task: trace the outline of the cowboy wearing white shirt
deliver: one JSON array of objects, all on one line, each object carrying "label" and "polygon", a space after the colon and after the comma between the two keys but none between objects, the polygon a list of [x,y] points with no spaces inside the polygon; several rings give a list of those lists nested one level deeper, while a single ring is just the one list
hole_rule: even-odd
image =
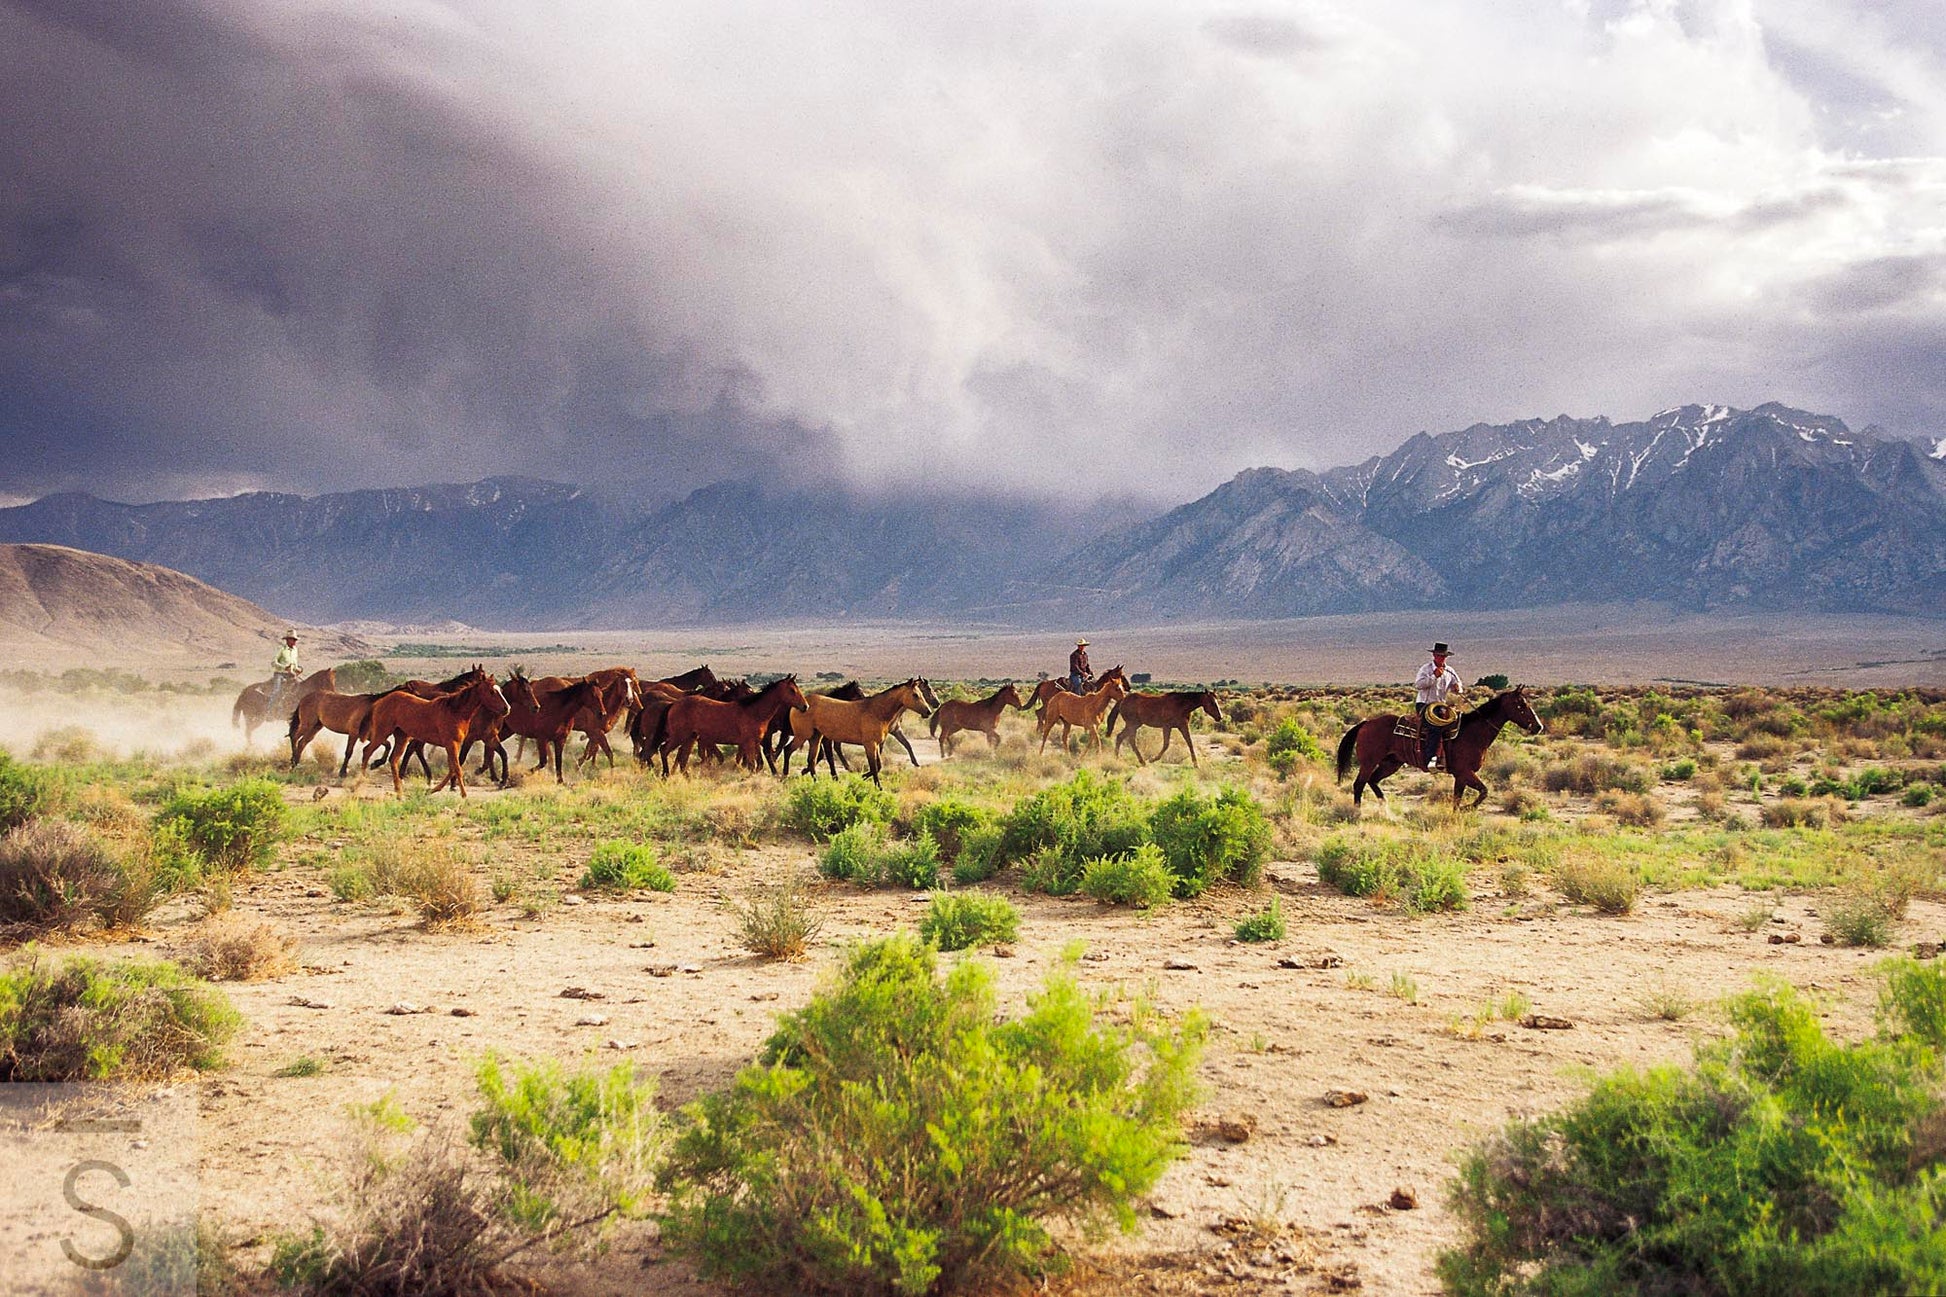
[{"label": "cowboy wearing white shirt", "polygon": [[1443,642],[1436,642],[1431,649],[1431,660],[1420,668],[1415,680],[1417,712],[1420,722],[1426,769],[1435,769],[1443,740],[1453,736],[1457,729],[1457,724],[1437,725],[1428,720],[1428,709],[1437,704],[1447,704],[1449,697],[1464,694],[1464,688],[1456,674],[1447,665],[1449,646]]}]

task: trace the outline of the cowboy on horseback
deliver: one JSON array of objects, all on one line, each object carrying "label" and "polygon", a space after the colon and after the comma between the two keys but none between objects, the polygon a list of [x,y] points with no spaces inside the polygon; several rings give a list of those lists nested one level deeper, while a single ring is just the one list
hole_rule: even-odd
[{"label": "cowboy on horseback", "polygon": [[1067,683],[1069,690],[1076,694],[1086,694],[1092,686],[1093,675],[1086,650],[1090,643],[1084,638],[1079,638],[1069,658]]},{"label": "cowboy on horseback", "polygon": [[274,712],[285,690],[298,679],[301,673],[297,648],[298,638],[296,631],[292,628],[286,634],[274,658],[267,706]]},{"label": "cowboy on horseback", "polygon": [[1421,733],[1423,764],[1429,771],[1437,768],[1444,741],[1457,737],[1459,727],[1456,709],[1448,701],[1449,697],[1464,694],[1464,688],[1456,674],[1447,665],[1449,646],[1444,642],[1435,642],[1431,650],[1431,660],[1420,668],[1415,681],[1417,711]]}]

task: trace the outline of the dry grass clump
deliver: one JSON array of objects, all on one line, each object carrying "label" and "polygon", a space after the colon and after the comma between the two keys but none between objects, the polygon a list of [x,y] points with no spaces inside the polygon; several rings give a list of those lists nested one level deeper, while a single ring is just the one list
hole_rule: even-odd
[{"label": "dry grass clump", "polygon": [[1542,785],[1549,792],[1571,791],[1590,795],[1611,790],[1644,794],[1655,782],[1654,773],[1644,766],[1600,753],[1586,752],[1567,760],[1549,763],[1541,772]]},{"label": "dry grass clump", "polygon": [[1821,905],[1821,914],[1826,930],[1839,944],[1850,947],[1880,948],[1889,943],[1903,905],[1874,889],[1854,887]]},{"label": "dry grass clump", "polygon": [[1589,905],[1604,913],[1619,915],[1631,912],[1641,890],[1641,880],[1636,868],[1597,854],[1577,852],[1563,857],[1554,867],[1553,879],[1556,886],[1571,903]]},{"label": "dry grass clump", "polygon": [[143,854],[124,861],[86,827],[66,821],[32,820],[0,836],[0,927],[27,934],[74,930],[93,921],[106,928],[131,927],[152,910],[165,890],[152,861]]},{"label": "dry grass clump", "polygon": [[1501,812],[1518,817],[1533,815],[1546,809],[1546,800],[1537,790],[1521,785],[1513,785],[1505,788],[1498,797]]},{"label": "dry grass clump", "polygon": [[160,1079],[187,1067],[204,1069],[221,1063],[221,1046],[236,1034],[243,1020],[221,995],[167,962],[74,958],[57,963],[38,958],[0,975],[0,1052],[0,1082]]},{"label": "dry grass clump", "polygon": [[1743,740],[1736,746],[1735,755],[1740,760],[1757,762],[1761,765],[1786,761],[1797,749],[1797,745],[1790,740],[1774,735],[1759,733]]},{"label": "dry grass clump", "polygon": [[1653,827],[1660,824],[1665,817],[1663,807],[1652,795],[1645,793],[1631,793],[1609,790],[1596,795],[1593,806],[1597,812],[1613,816],[1618,822],[1635,827]]},{"label": "dry grass clump", "polygon": [[813,901],[811,889],[797,879],[787,879],[781,882],[753,887],[740,902],[732,903],[741,940],[746,949],[769,958],[793,960],[803,957],[822,928],[825,917]]},{"label": "dry grass clump", "polygon": [[1786,797],[1764,804],[1759,813],[1763,826],[1774,828],[1825,828],[1849,819],[1849,812],[1843,801],[1835,797],[1805,798]]},{"label": "dry grass clump", "polygon": [[445,844],[436,844],[423,852],[400,883],[398,892],[415,903],[427,928],[434,929],[470,926],[484,907],[483,893],[470,861]]},{"label": "dry grass clump", "polygon": [[271,979],[296,971],[297,941],[267,922],[254,924],[234,919],[213,923],[196,939],[187,963],[196,974],[209,981],[254,981]]}]

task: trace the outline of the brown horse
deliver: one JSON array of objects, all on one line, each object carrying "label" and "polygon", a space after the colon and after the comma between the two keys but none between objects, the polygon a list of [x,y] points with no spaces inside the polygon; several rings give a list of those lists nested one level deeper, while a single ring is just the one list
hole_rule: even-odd
[{"label": "brown horse", "polygon": [[288,732],[291,751],[290,765],[293,769],[298,765],[304,750],[325,729],[348,736],[338,777],[344,778],[348,772],[349,762],[363,730],[372,704],[381,694],[342,694],[329,690],[318,690],[306,695],[292,712]]},{"label": "brown horse", "polygon": [[[848,772],[852,769],[843,751],[843,744],[823,737],[820,742],[822,756],[833,779],[840,764]],[[766,737],[767,761],[773,751],[782,752],[791,742],[788,716],[780,718]],[[857,681],[849,681],[833,689],[817,691],[816,695],[842,701],[862,701],[869,696]],[[905,751],[913,767],[917,769],[920,764],[910,740],[904,735],[899,720],[895,719],[886,737],[897,742]],[[916,677],[923,700],[936,713],[940,703],[928,679]]]},{"label": "brown horse", "polygon": [[327,668],[311,674],[287,687],[277,705],[278,714],[273,716],[271,697],[272,681],[256,682],[243,687],[233,705],[232,716],[233,728],[240,726],[244,728],[246,745],[251,744],[255,728],[270,721],[287,719],[289,714],[305,696],[320,690],[336,691],[335,668]]},{"label": "brown horse", "polygon": [[939,742],[942,758],[950,756],[953,736],[960,732],[978,732],[987,736],[990,751],[999,747],[998,719],[1008,705],[1024,711],[1028,704],[1022,700],[1013,683],[1009,682],[991,696],[978,701],[948,700],[937,707],[929,721],[929,728]]},{"label": "brown horse", "polygon": [[763,733],[777,713],[784,710],[803,711],[807,703],[792,674],[771,683],[750,699],[728,702],[692,695],[682,696],[670,704],[665,719],[666,735],[661,751],[666,776],[669,749],[677,750],[677,770],[686,772],[689,750],[697,744],[734,743],[743,766],[753,772],[759,769]]},{"label": "brown horse", "polygon": [[[696,677],[696,672],[685,673],[683,677],[643,683],[638,687],[638,702],[628,717],[628,731],[636,757],[643,764],[652,764],[657,754],[666,750],[668,708],[678,699],[688,696],[698,696],[721,702],[747,701],[758,694],[744,679],[720,680],[704,668],[704,681],[692,689],[679,688],[675,681]],[[699,745],[699,753],[705,764],[717,759],[718,749],[712,744]]]},{"label": "brown horse", "polygon": [[[384,693],[406,691],[423,700],[464,688],[477,682],[488,674],[482,665],[476,664],[465,671],[443,681],[433,682],[420,679],[408,679]],[[366,768],[370,769],[388,761],[392,744],[392,738],[388,735],[376,743],[367,741],[363,760]],[[428,783],[433,780],[422,742],[408,741],[400,764],[408,770],[413,760],[417,759]],[[498,746],[497,738],[474,726],[462,748],[462,759],[475,738],[488,738],[490,756],[497,750],[505,774],[505,751]]]},{"label": "brown horse", "polygon": [[491,674],[482,674],[480,679],[463,688],[425,700],[404,689],[385,694],[373,703],[363,737],[370,742],[382,736],[390,739],[389,767],[394,781],[395,795],[402,795],[399,769],[407,739],[440,746],[446,750],[449,764],[447,777],[433,792],[452,785],[465,798],[461,750],[479,715],[506,717],[509,704]]},{"label": "brown horse", "polygon": [[[1534,735],[1542,733],[1545,726],[1534,713],[1520,685],[1499,694],[1460,717],[1458,736],[1445,744],[1448,771],[1454,779],[1454,806],[1464,806],[1464,794],[1469,788],[1478,791],[1472,805],[1477,806],[1487,798],[1488,788],[1476,777],[1486,750],[1510,721]],[[1368,785],[1384,805],[1381,781],[1405,765],[1424,770],[1421,741],[1416,732],[1407,737],[1397,734],[1402,718],[1395,714],[1383,714],[1365,719],[1347,730],[1337,750],[1337,779],[1341,783],[1357,758],[1358,775],[1353,786],[1354,805],[1362,803],[1362,793]]]},{"label": "brown horse", "polygon": [[860,744],[865,750],[869,774],[875,784],[880,784],[882,746],[886,737],[903,712],[909,710],[923,719],[929,715],[921,679],[916,676],[877,694],[856,702],[813,696],[802,714],[793,714],[791,739],[785,748],[783,772],[787,777],[791,753],[801,745],[807,753],[806,774],[814,778],[820,741]]},{"label": "brown horse", "polygon": [[550,749],[558,783],[564,783],[562,755],[569,736],[583,710],[599,704],[604,684],[592,676],[558,689],[543,691],[518,671],[510,676],[504,691],[511,709],[501,723],[502,732],[535,740],[540,762],[533,768],[538,772],[547,768]]},{"label": "brown horse", "polygon": [[1063,727],[1063,751],[1068,750],[1072,729],[1078,725],[1091,737],[1098,753],[1101,744],[1100,723],[1110,704],[1128,696],[1129,688],[1119,666],[1103,675],[1091,693],[1077,695],[1064,690],[1049,695],[1043,704],[1038,721],[1042,753],[1055,723]]},{"label": "brown horse", "polygon": [[585,678],[599,685],[597,696],[574,717],[574,729],[586,736],[587,742],[576,766],[591,764],[600,754],[606,754],[612,770],[615,763],[614,753],[606,737],[617,721],[640,705],[639,684],[635,670],[625,666],[602,668],[587,674]]},{"label": "brown horse", "polygon": [[[1132,693],[1118,703],[1108,720],[1107,731],[1115,736],[1114,750],[1118,753],[1125,741],[1134,752],[1140,763],[1147,765],[1134,734],[1144,726],[1162,729],[1164,737],[1157,761],[1167,752],[1174,731],[1183,733],[1194,766],[1198,764],[1190,730],[1190,720],[1197,710],[1203,710],[1215,723],[1223,720],[1215,693],[1207,690],[1192,692]],[[1115,727],[1119,719],[1124,727],[1117,734]]]},{"label": "brown horse", "polygon": [[[1052,677],[1039,680],[1024,705],[1023,710],[1038,708],[1044,704],[1047,698],[1063,694],[1074,696],[1068,688],[1066,677]],[[1130,684],[1122,665],[1118,664],[1111,668],[1096,679],[1094,687],[1098,687],[1109,678],[1119,678],[1125,686]]]}]

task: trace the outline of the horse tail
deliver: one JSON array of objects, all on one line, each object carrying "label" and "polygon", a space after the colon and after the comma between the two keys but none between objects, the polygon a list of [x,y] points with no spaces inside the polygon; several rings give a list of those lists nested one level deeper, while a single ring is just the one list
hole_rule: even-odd
[{"label": "horse tail", "polygon": [[938,734],[939,714],[939,709],[935,708],[928,716],[928,720],[929,734],[936,738]]},{"label": "horse tail", "polygon": [[1336,779],[1341,784],[1352,768],[1358,733],[1365,722],[1361,721],[1346,731],[1338,746],[1336,757]]},{"label": "horse tail", "polygon": [[1124,700],[1117,700],[1109,714],[1106,725],[1106,733],[1113,734],[1116,724],[1120,717]]}]

